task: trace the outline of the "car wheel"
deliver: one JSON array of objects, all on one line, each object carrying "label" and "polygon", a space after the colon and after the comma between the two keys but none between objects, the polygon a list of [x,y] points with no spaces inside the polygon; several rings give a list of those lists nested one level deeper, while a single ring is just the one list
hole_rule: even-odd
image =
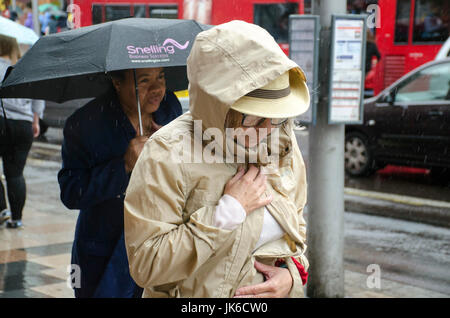
[{"label": "car wheel", "polygon": [[367,176],[375,172],[375,162],[368,143],[368,138],[364,135],[360,133],[356,132],[351,132],[346,134],[345,141],[345,170],[349,175],[357,177],[363,176]]}]

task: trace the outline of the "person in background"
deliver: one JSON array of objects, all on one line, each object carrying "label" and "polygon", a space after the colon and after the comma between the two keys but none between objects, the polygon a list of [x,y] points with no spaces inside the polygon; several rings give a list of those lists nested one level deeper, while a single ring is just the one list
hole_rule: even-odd
[{"label": "person in background", "polygon": [[[11,212],[7,208],[4,186],[0,181],[0,225],[7,221],[7,228],[18,228],[22,226],[22,211],[24,207],[26,199],[26,186],[23,174],[24,167],[33,141],[33,137],[38,137],[40,130],[39,119],[43,117],[45,102],[41,100],[6,98],[1,100],[3,106],[0,115],[0,155],[3,160],[3,166],[4,174],[6,178],[8,198]],[[0,35],[0,75],[2,80],[9,66],[15,64],[20,57],[19,47],[15,38]]]},{"label": "person in background", "polygon": [[377,64],[375,62],[372,66],[372,60],[374,56],[378,62],[381,58],[381,56],[377,47],[373,33],[368,29],[366,35],[367,33],[366,48],[365,73],[367,77],[368,72]]},{"label": "person in background", "polygon": [[74,280],[75,298],[118,297],[124,298],[141,297],[142,289],[136,285],[130,275],[123,234],[123,209],[124,193],[127,187],[131,173],[144,144],[151,135],[162,126],[174,119],[182,113],[181,105],[174,93],[166,90],[165,74],[163,68],[136,68],[136,75],[142,114],[143,131],[140,132],[133,70],[125,70],[110,72],[112,86],[108,92],[85,105],[67,119],[64,129],[64,140],[62,146],[62,168],[58,175],[61,200],[67,208],[80,210],[76,227],[72,251],[72,264],[79,267],[81,275],[79,284]]}]

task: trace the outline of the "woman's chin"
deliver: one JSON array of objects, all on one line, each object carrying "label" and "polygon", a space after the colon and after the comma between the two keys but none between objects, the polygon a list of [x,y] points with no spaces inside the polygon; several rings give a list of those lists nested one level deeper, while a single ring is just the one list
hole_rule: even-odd
[{"label": "woman's chin", "polygon": [[156,104],[147,104],[143,109],[144,112],[148,114],[150,114],[158,110],[158,109],[160,105],[160,103]]}]

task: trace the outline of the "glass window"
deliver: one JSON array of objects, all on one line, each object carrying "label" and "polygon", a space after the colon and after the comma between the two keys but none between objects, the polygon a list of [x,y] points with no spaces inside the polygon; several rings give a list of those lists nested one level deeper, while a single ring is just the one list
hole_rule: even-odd
[{"label": "glass window", "polygon": [[108,21],[112,21],[124,18],[126,18],[130,17],[130,6],[126,5],[106,5],[105,8],[105,22]]},{"label": "glass window", "polygon": [[410,9],[411,0],[397,0],[396,17],[395,24],[395,28],[394,43],[408,43],[409,33]]},{"label": "glass window", "polygon": [[150,18],[160,18],[173,19],[177,19],[178,17],[178,6],[176,5],[170,5],[168,6],[150,6]]},{"label": "glass window", "polygon": [[141,18],[145,18],[146,16],[146,6],[144,5],[134,5],[134,17]]},{"label": "glass window", "polygon": [[446,100],[450,100],[450,63],[442,63],[428,67],[415,74],[401,84],[400,84],[396,94],[395,102],[406,102]]},{"label": "glass window", "polygon": [[100,5],[93,5],[92,8],[92,23],[95,24],[102,23],[102,6]]},{"label": "glass window", "polygon": [[448,0],[416,0],[415,3],[414,24],[413,33],[413,42],[443,42],[448,38],[450,29],[449,13],[450,5]]},{"label": "glass window", "polygon": [[283,3],[281,4],[258,4],[254,5],[254,23],[266,29],[275,39],[279,43],[288,43],[288,24],[290,14],[297,14],[298,10],[298,3]]}]

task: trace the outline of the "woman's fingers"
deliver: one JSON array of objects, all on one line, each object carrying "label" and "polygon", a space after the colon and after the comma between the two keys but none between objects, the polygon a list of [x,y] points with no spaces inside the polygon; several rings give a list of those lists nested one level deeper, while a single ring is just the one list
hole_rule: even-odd
[{"label": "woman's fingers", "polygon": [[269,196],[261,198],[259,202],[259,207],[262,207],[268,205],[272,202],[273,198],[272,195],[269,195]]},{"label": "woman's fingers", "polygon": [[239,167],[237,172],[228,182],[229,185],[231,185],[235,183],[237,181],[244,175],[245,171],[243,167]]},{"label": "woman's fingers", "polygon": [[265,185],[267,180],[267,176],[263,174],[260,172],[256,178],[255,181],[256,184],[260,186],[263,185]]},{"label": "woman's fingers", "polygon": [[244,179],[245,179],[250,182],[253,182],[258,175],[259,171],[259,169],[252,165],[250,165],[248,170],[246,174],[244,175]]},{"label": "woman's fingers", "polygon": [[257,209],[267,205],[272,201],[272,197],[263,196],[265,189],[266,191],[267,178],[265,175],[261,174],[259,169],[251,165],[246,173],[243,168],[239,168],[237,173],[229,180],[225,186],[224,193],[233,197],[241,203],[247,214],[252,212]]}]

